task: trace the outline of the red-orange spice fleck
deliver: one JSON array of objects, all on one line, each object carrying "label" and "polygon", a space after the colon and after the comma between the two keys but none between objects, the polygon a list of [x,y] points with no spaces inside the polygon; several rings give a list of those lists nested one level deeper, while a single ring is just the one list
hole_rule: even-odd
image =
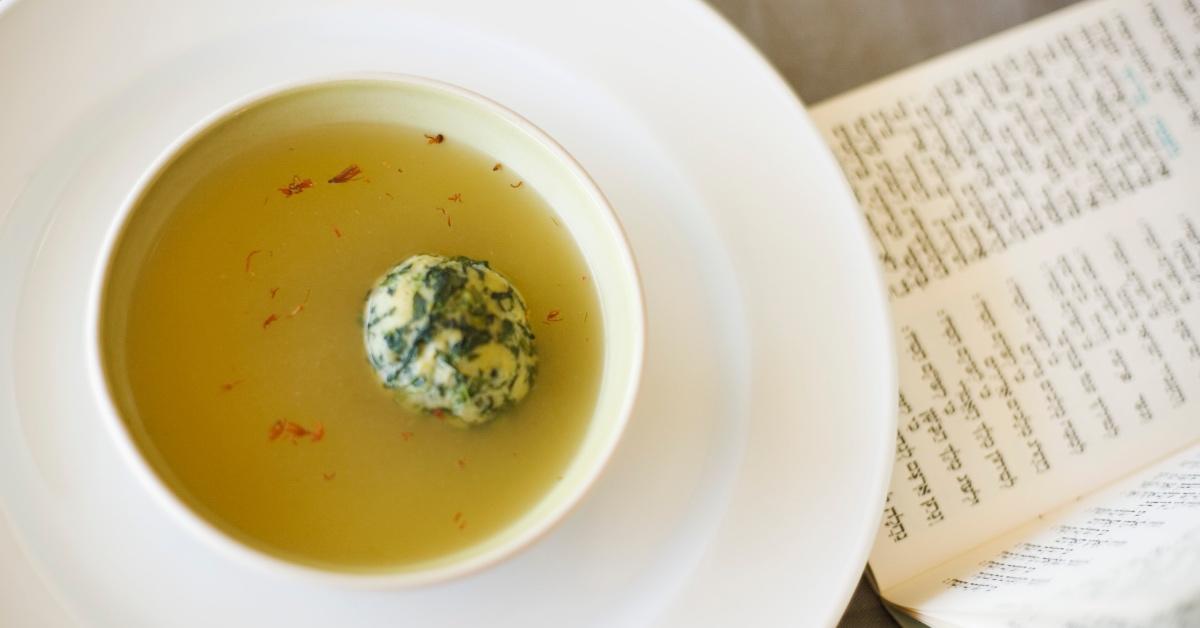
[{"label": "red-orange spice fleck", "polygon": [[271,441],[275,441],[285,434],[289,436],[293,445],[298,444],[299,439],[306,437],[310,437],[312,442],[319,442],[325,437],[325,428],[321,422],[316,422],[314,428],[310,430],[299,424],[285,419],[281,419],[274,422],[269,429],[267,438]]},{"label": "red-orange spice fleck", "polygon": [[354,180],[363,173],[357,164],[351,164],[336,175],[329,179],[327,183],[338,184],[348,182]]},{"label": "red-orange spice fleck", "polygon": [[224,383],[221,386],[221,390],[227,392],[231,391],[236,386],[243,382],[243,380],[235,380],[230,382]]},{"label": "red-orange spice fleck", "polygon": [[331,471],[333,472],[326,472],[322,474],[324,479],[327,481],[333,480],[336,476],[336,471]]},{"label": "red-orange spice fleck", "polygon": [[560,310],[555,309],[549,311],[546,316],[544,322],[548,324],[562,321],[561,314]]},{"label": "red-orange spice fleck", "polygon": [[272,313],[263,321],[262,326],[264,330],[270,325],[278,320],[279,320],[277,314]]},{"label": "red-orange spice fleck", "polygon": [[[252,260],[256,255],[265,252],[262,250],[252,250],[246,255],[244,265],[244,271],[252,276],[256,275],[252,271]],[[267,255],[270,255],[269,251]]]},{"label": "red-orange spice fleck", "polygon": [[457,465],[459,469],[465,469],[466,463],[467,462],[463,459],[458,459],[457,461]]},{"label": "red-orange spice fleck", "polygon": [[467,523],[464,519],[464,521],[461,521],[458,525],[458,529],[461,530],[465,529]]},{"label": "red-orange spice fleck", "polygon": [[409,432],[405,431],[407,432],[401,432],[401,436],[404,441],[409,441],[413,436],[413,432]]},{"label": "red-orange spice fleck", "polygon": [[337,238],[341,238],[343,234],[342,233],[339,228],[335,225],[332,228],[333,232]]},{"label": "red-orange spice fleck", "polygon": [[276,295],[280,288],[279,287],[275,287],[269,290],[270,298],[274,299]]},{"label": "red-orange spice fleck", "polygon": [[439,133],[435,135],[425,134],[424,136],[426,139],[428,144],[439,144],[444,142],[444,134]]},{"label": "red-orange spice fleck", "polygon": [[439,420],[444,420],[445,410],[438,408],[431,411],[431,414]]},{"label": "red-orange spice fleck", "polygon": [[311,179],[302,179],[298,176],[293,176],[292,181],[285,187],[277,188],[285,197],[289,197],[293,195],[298,194],[313,186],[313,183]]},{"label": "red-orange spice fleck", "polygon": [[519,181],[514,184],[510,184],[510,187],[514,188],[514,189],[522,187],[523,183],[523,181]]},{"label": "red-orange spice fleck", "polygon": [[458,522],[462,517],[462,513],[460,512],[455,512],[452,518],[453,523],[454,522]]},{"label": "red-orange spice fleck", "polygon": [[461,193],[456,192],[448,198],[448,200],[461,203],[462,201],[462,197]]}]

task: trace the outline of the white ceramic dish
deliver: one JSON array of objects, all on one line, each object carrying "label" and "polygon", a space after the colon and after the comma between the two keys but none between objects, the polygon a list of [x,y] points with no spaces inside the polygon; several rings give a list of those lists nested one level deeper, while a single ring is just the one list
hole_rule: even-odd
[{"label": "white ceramic dish", "polygon": [[[162,153],[142,176],[114,217],[93,267],[85,340],[88,373],[97,404],[125,461],[160,504],[190,532],[233,559],[273,575],[298,576],[333,585],[368,587],[403,587],[429,585],[482,570],[521,550],[548,532],[588,491],[608,461],[633,409],[644,356],[644,310],[636,266],[620,224],[604,196],[584,170],[563,148],[533,124],[489,99],[451,85],[421,77],[378,73],[339,76],[274,86],[237,100],[206,116]],[[380,123],[441,130],[506,164],[545,199],[572,236],[587,262],[604,314],[604,369],[593,417],[577,454],[554,487],[525,514],[490,538],[448,555],[378,573],[335,572],[288,562],[236,541],[179,499],[139,450],[110,393],[100,354],[101,314],[106,293],[127,294],[132,287],[115,280],[109,268],[116,247],[131,247],[141,255],[154,245],[155,231],[144,229],[134,238],[126,226],[146,189],[207,131],[234,119],[257,115],[250,123],[239,119],[236,134],[225,138],[225,145],[248,145],[271,128],[294,130],[334,123]],[[255,109],[286,100],[287,118],[258,115]]]},{"label": "white ceramic dish", "polygon": [[[9,526],[0,528],[0,622],[7,625],[194,626],[230,625],[663,626],[830,624],[837,619],[854,588],[877,526],[892,455],[895,395],[892,348],[885,301],[861,218],[835,164],[792,93],[752,49],[708,8],[690,0],[591,3],[352,0],[285,0],[137,3],[126,0],[19,0],[0,6],[0,312],[0,502]],[[188,128],[225,103],[272,84],[349,71],[390,71],[437,77],[494,98],[542,127],[582,163],[617,209],[639,261],[646,298],[648,340],[642,394],[607,471],[575,512],[529,551],[473,577],[415,591],[357,591],[303,584],[255,572],[208,550],[161,513],[114,451],[86,387],[84,315],[92,264],[108,223],[149,163]]]}]

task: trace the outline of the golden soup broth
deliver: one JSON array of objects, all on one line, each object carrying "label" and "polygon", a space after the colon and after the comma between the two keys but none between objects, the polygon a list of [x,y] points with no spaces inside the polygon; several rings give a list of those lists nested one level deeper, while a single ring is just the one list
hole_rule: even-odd
[{"label": "golden soup broth", "polygon": [[[584,259],[545,201],[514,172],[454,138],[453,132],[365,123],[338,123],[260,138],[212,160],[195,155],[207,143],[219,143],[227,122],[201,137],[152,184],[135,209],[113,259],[110,276],[126,273],[129,290],[106,292],[101,334],[105,369],[120,412],[143,453],[177,495],[219,527],[250,544],[292,560],[346,570],[375,570],[432,559],[480,542],[523,515],[559,480],[580,444],[596,400],[602,364],[600,310]],[[366,360],[361,323],[364,295],[390,266],[416,253],[463,255],[487,261],[510,279],[527,300],[539,358],[539,377],[526,400],[485,427],[463,430],[401,406],[377,379]],[[327,182],[353,163],[362,171],[352,182]],[[307,178],[313,184],[290,196],[278,189]],[[132,251],[126,243],[139,234],[149,244]],[[425,138],[446,132],[440,144]]]}]

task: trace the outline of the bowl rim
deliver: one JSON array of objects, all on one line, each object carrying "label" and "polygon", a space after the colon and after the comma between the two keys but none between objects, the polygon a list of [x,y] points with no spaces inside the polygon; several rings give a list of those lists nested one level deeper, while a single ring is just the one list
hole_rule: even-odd
[{"label": "bowl rim", "polygon": [[[159,507],[187,533],[228,559],[269,574],[352,588],[389,589],[428,586],[473,575],[517,555],[547,535],[575,510],[591,490],[609,462],[625,431],[638,396],[644,364],[647,318],[642,278],[624,226],[603,192],[583,167],[563,146],[530,120],[490,98],[451,83],[419,75],[391,72],[339,72],[276,83],[250,92],[204,115],[160,150],[124,196],[105,233],[89,279],[84,336],[89,385],[98,404],[102,421],[126,464]],[[136,443],[113,398],[100,347],[102,313],[112,261],[133,212],[141,198],[169,165],[202,135],[245,110],[289,94],[346,83],[372,82],[421,89],[464,100],[524,132],[557,162],[565,166],[588,197],[592,207],[616,237],[610,239],[622,268],[620,273],[632,280],[634,289],[625,295],[636,314],[630,322],[631,358],[626,368],[629,375],[609,437],[603,441],[594,462],[577,473],[581,476],[576,488],[557,501],[545,514],[523,526],[509,541],[484,551],[449,560],[434,558],[430,567],[387,571],[346,571],[290,560],[253,546],[226,532],[175,494]],[[457,552],[470,552],[470,546]]]}]

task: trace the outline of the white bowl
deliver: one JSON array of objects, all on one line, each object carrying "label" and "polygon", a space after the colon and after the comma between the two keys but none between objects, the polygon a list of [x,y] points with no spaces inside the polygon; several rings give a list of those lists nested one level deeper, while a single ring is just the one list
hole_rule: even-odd
[{"label": "white bowl", "polygon": [[[89,375],[103,415],[121,453],[147,489],[180,524],[218,550],[241,561],[272,572],[358,586],[393,587],[426,585],[476,572],[518,552],[548,532],[577,504],[602,472],[631,414],[643,363],[645,318],[640,280],[626,236],[608,202],[585,171],[559,144],[521,116],[478,94],[431,79],[395,74],[362,74],[279,85],[248,96],[204,118],[170,146],[149,167],[125,199],[106,236],[89,297],[87,342]],[[294,128],[320,123],[359,121],[393,123],[422,128],[443,129],[513,169],[548,202],[580,248],[596,288],[603,314],[604,360],[601,385],[590,423],[581,445],[559,482],[519,519],[480,543],[447,555],[383,572],[360,573],[317,568],[287,561],[244,544],[223,532],[176,496],[146,459],[119,415],[103,370],[100,346],[100,318],[110,262],[124,226],[145,190],[170,163],[206,130],[257,105],[282,96],[288,96],[289,116],[269,119],[265,124]]]}]

